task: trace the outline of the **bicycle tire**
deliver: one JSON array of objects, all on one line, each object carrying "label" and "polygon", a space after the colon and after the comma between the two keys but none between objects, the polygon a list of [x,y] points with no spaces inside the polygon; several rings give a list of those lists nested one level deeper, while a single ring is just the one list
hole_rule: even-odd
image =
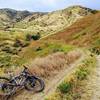
[{"label": "bicycle tire", "polygon": [[10,79],[5,77],[0,77],[0,80],[3,79],[7,81],[11,80]]},{"label": "bicycle tire", "polygon": [[[0,80],[4,80],[4,82],[0,82],[0,85],[2,85],[1,88],[2,93],[0,93],[0,95],[5,96],[9,95],[14,92],[14,85],[13,85],[10,83],[8,82],[11,80],[5,77],[0,77]],[[8,86],[10,89],[12,86],[12,90],[8,92],[7,91]]]},{"label": "bicycle tire", "polygon": [[[31,76],[31,79],[33,79],[33,86],[32,84],[32,80],[28,79],[26,82],[25,87],[26,90],[31,91],[38,92],[42,92],[44,90],[45,86],[44,81],[41,79],[37,77],[33,78],[35,77]],[[35,89],[36,82],[40,83],[39,84],[40,89],[39,87],[39,89]],[[35,85],[34,83],[35,80]]]}]

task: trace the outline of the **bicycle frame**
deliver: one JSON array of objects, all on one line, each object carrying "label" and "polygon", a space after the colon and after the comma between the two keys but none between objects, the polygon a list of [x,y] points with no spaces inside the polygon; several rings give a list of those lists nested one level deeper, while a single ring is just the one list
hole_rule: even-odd
[{"label": "bicycle frame", "polygon": [[[29,71],[25,66],[24,69],[18,76],[14,77],[10,80],[10,83],[14,82],[14,86],[22,86],[20,87],[24,86],[25,83],[27,79],[30,75],[30,72]],[[19,78],[19,83],[18,81]]]},{"label": "bicycle frame", "polygon": [[31,73],[30,72],[27,67],[24,66],[24,70],[18,75],[14,77],[13,77],[10,79],[4,77],[4,79],[2,76],[1,80],[2,79],[6,80],[8,82],[4,82],[2,83],[1,81],[0,85],[0,89],[1,87],[3,92],[4,90],[4,94],[2,95],[6,96],[10,96],[13,95],[18,91],[22,89],[26,89],[28,91],[33,91],[34,90],[34,86],[36,86],[36,84],[40,87],[34,91],[36,92],[40,92],[44,90],[45,85],[43,80],[38,77],[35,76]]}]

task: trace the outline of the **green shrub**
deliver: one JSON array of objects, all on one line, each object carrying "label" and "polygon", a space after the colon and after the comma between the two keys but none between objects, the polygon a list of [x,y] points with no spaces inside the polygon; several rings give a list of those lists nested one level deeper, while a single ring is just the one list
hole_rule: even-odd
[{"label": "green shrub", "polygon": [[41,47],[37,47],[36,50],[37,51],[41,51],[43,49]]},{"label": "green shrub", "polygon": [[80,68],[77,72],[76,70],[76,74],[75,72],[77,79],[82,80],[86,79],[86,78],[88,74],[89,73],[87,69],[83,68]]},{"label": "green shrub", "polygon": [[63,52],[64,50],[61,48],[55,48],[51,51],[53,51],[53,53],[59,52]]},{"label": "green shrub", "polygon": [[64,82],[58,86],[58,90],[59,88],[60,92],[65,93],[69,92],[71,90],[72,84],[73,83],[68,82]]},{"label": "green shrub", "polygon": [[[85,84],[83,83],[85,83],[83,79],[87,79],[85,78],[93,71],[92,67],[96,67],[96,60],[95,56],[91,56],[93,57],[90,56],[90,57],[84,60],[83,60],[81,65],[79,65],[77,70],[75,70],[75,72],[70,75],[70,76],[65,79],[66,80],[62,82],[57,89],[53,94],[46,99],[49,100],[78,100],[83,99],[82,96],[81,96],[85,89],[84,90]],[[57,91],[59,88],[60,92],[58,91]],[[60,99],[57,98],[59,97]]]},{"label": "green shrub", "polygon": [[24,41],[22,40],[16,39],[14,44],[12,45],[15,47],[25,47],[29,45],[29,42],[28,41]]},{"label": "green shrub", "polygon": [[0,67],[2,67],[11,66],[11,62],[10,64],[11,60],[11,56],[6,54],[5,56],[0,55]]},{"label": "green shrub", "polygon": [[41,36],[40,37],[40,33],[35,34],[37,35],[32,35],[32,39],[35,40],[39,40]]},{"label": "green shrub", "polygon": [[98,11],[96,10],[92,10],[93,15],[94,14],[98,13]]},{"label": "green shrub", "polygon": [[91,52],[96,54],[99,55],[100,53],[100,47],[98,46],[96,47],[92,47],[90,50]]}]

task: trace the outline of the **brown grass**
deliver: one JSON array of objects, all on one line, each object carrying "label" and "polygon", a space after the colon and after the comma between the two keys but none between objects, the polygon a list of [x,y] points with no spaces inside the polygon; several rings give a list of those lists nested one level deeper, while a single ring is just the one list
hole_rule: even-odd
[{"label": "brown grass", "polygon": [[[79,20],[69,27],[64,30],[65,31],[59,32],[56,34],[50,36],[44,39],[44,40],[48,41],[49,40],[53,41],[51,40],[61,40],[67,43],[67,44],[71,44],[79,46],[88,46],[92,44],[96,39],[100,38],[100,11],[99,13],[87,16]],[[79,35],[77,39],[77,36],[75,39],[74,36],[78,35]]]},{"label": "brown grass", "polygon": [[[86,89],[87,83],[89,81],[87,77],[95,72],[94,71],[94,70],[96,66],[96,60],[95,56],[87,56],[78,66],[77,64],[77,69],[75,70],[66,77],[65,78],[62,82],[62,84],[61,82],[57,88],[56,88],[55,92],[54,92],[49,95],[48,96],[45,100],[90,100],[91,96],[91,92],[88,92],[90,91]],[[67,84],[67,88],[66,86]]]},{"label": "brown grass", "polygon": [[36,58],[31,64],[29,68],[29,71],[30,69],[32,73],[36,75],[40,76],[44,78],[48,78],[48,77],[52,76],[58,72],[62,69],[66,67],[68,67],[68,65],[72,63],[81,56],[81,53],[80,52],[72,51],[71,52],[67,53],[69,54],[61,52],[55,53],[51,55],[46,56],[48,57],[40,58]]}]

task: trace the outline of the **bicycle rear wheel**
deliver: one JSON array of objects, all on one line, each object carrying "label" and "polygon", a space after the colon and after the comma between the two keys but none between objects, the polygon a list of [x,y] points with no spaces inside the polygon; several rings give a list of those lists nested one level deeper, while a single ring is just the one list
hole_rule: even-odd
[{"label": "bicycle rear wheel", "polygon": [[10,80],[9,79],[4,77],[0,77],[0,95],[5,96],[9,95],[14,92],[15,88],[12,84],[9,83]]}]

